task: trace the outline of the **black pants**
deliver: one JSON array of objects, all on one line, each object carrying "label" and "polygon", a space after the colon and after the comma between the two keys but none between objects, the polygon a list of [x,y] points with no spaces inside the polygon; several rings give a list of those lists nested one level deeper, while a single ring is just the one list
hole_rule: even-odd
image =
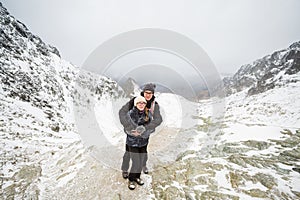
[{"label": "black pants", "polygon": [[129,153],[130,155],[130,159],[132,160],[132,164],[129,175],[129,181],[133,181],[140,177],[143,165],[144,160],[147,153],[147,146],[141,147],[134,147],[128,146]]},{"label": "black pants", "polygon": [[[130,157],[129,146],[126,144],[125,148],[126,150],[123,156],[122,164],[121,169],[123,171],[128,171],[129,167]],[[145,147],[145,153],[144,158],[142,162],[142,168],[144,165],[145,167],[148,159],[147,146],[147,145]]]}]

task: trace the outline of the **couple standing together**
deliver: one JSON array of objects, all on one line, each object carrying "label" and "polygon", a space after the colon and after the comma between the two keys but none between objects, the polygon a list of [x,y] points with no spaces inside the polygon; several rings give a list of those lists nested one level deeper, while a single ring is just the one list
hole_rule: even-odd
[{"label": "couple standing together", "polygon": [[[149,83],[144,85],[141,95],[133,98],[128,102],[120,109],[119,114],[120,121],[124,128],[125,133],[127,134],[126,143],[126,150],[124,154],[121,169],[123,178],[129,178],[128,187],[130,190],[134,190],[136,186],[136,182],[139,186],[144,184],[140,177],[142,170],[146,175],[148,171],[146,164],[148,159],[147,148],[149,141],[150,134],[154,132],[156,127],[160,125],[162,121],[162,119],[159,106],[155,99],[154,93],[156,85],[151,83]],[[132,165],[128,174],[130,158],[132,161]]]}]

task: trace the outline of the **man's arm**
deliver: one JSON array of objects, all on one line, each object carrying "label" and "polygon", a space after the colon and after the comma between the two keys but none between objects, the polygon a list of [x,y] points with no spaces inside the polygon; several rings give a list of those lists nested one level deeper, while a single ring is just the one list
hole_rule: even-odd
[{"label": "man's arm", "polygon": [[160,125],[162,121],[162,117],[160,113],[160,108],[158,104],[156,103],[153,115],[153,120],[151,120],[149,124],[145,125],[146,130],[154,131],[156,127]]}]

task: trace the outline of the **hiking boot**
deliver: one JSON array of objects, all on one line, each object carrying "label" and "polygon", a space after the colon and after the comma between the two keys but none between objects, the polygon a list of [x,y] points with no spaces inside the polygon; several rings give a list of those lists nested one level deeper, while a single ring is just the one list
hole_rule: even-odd
[{"label": "hiking boot", "polygon": [[128,182],[128,187],[130,190],[134,190],[136,187],[135,182],[131,181]]},{"label": "hiking boot", "polygon": [[129,175],[127,171],[122,171],[122,177],[125,179],[127,179]]},{"label": "hiking boot", "polygon": [[149,172],[147,166],[144,166],[142,169],[142,171],[146,174],[150,173]]},{"label": "hiking boot", "polygon": [[136,178],[138,179],[135,179],[135,182],[139,185],[144,185],[144,183],[140,178]]}]

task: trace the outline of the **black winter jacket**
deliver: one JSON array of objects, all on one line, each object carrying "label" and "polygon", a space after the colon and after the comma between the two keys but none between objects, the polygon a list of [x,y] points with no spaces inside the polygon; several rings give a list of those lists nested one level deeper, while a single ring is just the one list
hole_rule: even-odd
[{"label": "black winter jacket", "polygon": [[[135,107],[132,108],[127,114],[129,118],[129,123],[136,127],[139,126],[144,126],[150,123],[152,118],[151,114],[149,111],[147,115],[145,111],[140,111]],[[142,136],[135,136],[131,134],[131,129],[129,132],[128,130],[126,131],[127,135],[126,143],[128,146],[137,147],[142,147],[147,145],[149,141],[149,137],[152,132],[154,132],[154,130],[153,130],[147,129],[149,130],[145,130],[141,135]]]},{"label": "black winter jacket", "polygon": [[[129,122],[129,116],[127,115],[128,111],[132,109],[134,106],[134,101],[135,97],[134,97],[122,107],[119,111],[119,117],[120,121],[124,128],[124,132],[134,130],[136,127],[130,123]],[[155,132],[155,128],[159,126],[162,122],[162,117],[160,113],[160,108],[158,103],[156,101],[155,104],[154,113],[152,113],[152,116],[153,118],[150,123],[146,124],[145,126],[146,130],[154,130]],[[147,107],[149,110],[151,106],[153,101],[155,101],[155,96],[153,96],[147,103],[146,107]],[[141,96],[143,96],[143,93],[141,93]]]}]

